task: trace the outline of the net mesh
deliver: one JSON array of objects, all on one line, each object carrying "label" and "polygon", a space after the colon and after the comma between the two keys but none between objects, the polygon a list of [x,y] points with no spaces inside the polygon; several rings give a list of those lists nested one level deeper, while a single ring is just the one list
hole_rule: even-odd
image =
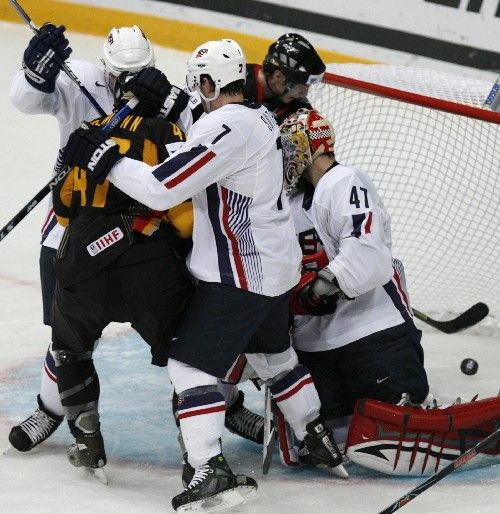
[{"label": "net mesh", "polygon": [[[446,112],[336,85],[334,76],[327,75],[326,82],[311,89],[309,96],[312,105],[332,121],[336,132],[336,155],[339,162],[361,167],[371,174],[391,216],[393,233],[393,254],[404,261],[413,305],[419,309],[438,314],[459,313],[479,301],[487,302],[496,326],[500,316],[500,280],[498,211],[499,203],[498,179],[500,124]],[[338,64],[327,67],[330,73],[478,108],[478,113],[484,113],[482,105],[493,84],[484,81],[421,69],[382,65]]]}]

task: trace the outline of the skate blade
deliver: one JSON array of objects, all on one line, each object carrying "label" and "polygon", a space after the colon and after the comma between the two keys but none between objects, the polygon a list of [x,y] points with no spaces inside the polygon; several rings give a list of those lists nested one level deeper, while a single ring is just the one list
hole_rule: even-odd
[{"label": "skate blade", "polygon": [[316,466],[318,467],[325,470],[329,473],[339,478],[345,479],[349,479],[349,475],[344,466],[341,464],[333,468],[329,466],[322,464],[320,464]]},{"label": "skate blade", "polygon": [[20,452],[11,445],[10,444],[2,450],[2,455],[13,455],[14,453],[18,453]]},{"label": "skate blade", "polygon": [[242,495],[246,503],[247,502],[252,501],[258,497],[257,490],[257,488],[252,486],[243,486],[239,485],[238,488],[239,493]]},{"label": "skate blade", "polygon": [[84,472],[85,472],[90,475],[104,485],[108,485],[109,481],[107,476],[105,472],[102,468],[92,468],[84,467]]},{"label": "skate blade", "polygon": [[177,512],[214,512],[228,510],[240,504],[245,503],[246,499],[240,491],[240,488],[234,488],[222,492],[209,498],[208,498],[180,506],[177,510]]}]

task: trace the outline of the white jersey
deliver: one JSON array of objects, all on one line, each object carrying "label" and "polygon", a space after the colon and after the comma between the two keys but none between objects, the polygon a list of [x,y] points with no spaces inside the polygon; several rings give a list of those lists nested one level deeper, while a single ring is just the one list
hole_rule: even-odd
[{"label": "white jersey", "polygon": [[[60,148],[64,147],[71,133],[84,121],[89,121],[101,116],[75,83],[63,72],[57,76],[54,93],[45,93],[36,89],[27,82],[23,70],[19,70],[14,77],[10,90],[10,101],[20,111],[27,114],[49,114],[56,118],[59,126],[60,136]],[[83,85],[106,113],[111,113],[113,106],[113,94],[108,85],[107,74],[103,66],[98,67],[88,62],[80,61],[69,61],[68,64]],[[50,195],[47,217],[42,228],[42,245],[54,248],[58,247],[64,230],[62,226],[57,223],[52,206],[52,199]]]},{"label": "white jersey", "polygon": [[164,210],[192,197],[194,210],[193,247],[188,263],[191,272],[196,278],[208,282],[220,282],[268,296],[277,296],[289,290],[298,282],[301,253],[296,238],[287,198],[283,192],[283,169],[279,130],[273,117],[265,107],[250,103],[226,105],[199,119],[193,126],[183,147],[164,162],[153,168],[141,162],[125,158],[117,163],[107,178],[125,193],[153,209]]},{"label": "white jersey", "polygon": [[339,300],[334,314],[323,316],[295,316],[292,338],[293,345],[301,351],[324,351],[340,347],[382,330],[408,322],[412,323],[412,315],[401,262],[392,258],[390,219],[371,179],[364,171],[338,164],[329,170],[320,180],[315,189],[312,198],[303,192],[296,193],[290,200],[291,208],[297,234],[304,254],[312,254],[324,248],[330,262],[328,266],[335,275],[343,292],[353,300]]}]

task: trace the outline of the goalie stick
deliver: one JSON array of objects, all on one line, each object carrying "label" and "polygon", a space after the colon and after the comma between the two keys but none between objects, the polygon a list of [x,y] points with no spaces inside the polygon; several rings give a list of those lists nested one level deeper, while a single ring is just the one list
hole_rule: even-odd
[{"label": "goalie stick", "polygon": [[500,437],[500,427],[494,432],[492,433],[473,447],[458,457],[440,471],[418,486],[413,489],[405,495],[397,500],[385,509],[379,512],[379,514],[391,514],[407,504],[417,496],[435,484],[449,474],[474,458],[479,452],[481,450],[496,442]]},{"label": "goalie stick", "polygon": [[453,319],[445,321],[434,320],[427,315],[414,308],[412,309],[413,313],[416,318],[441,331],[448,334],[452,334],[470,327],[478,323],[488,315],[489,309],[487,305],[481,302],[474,305]]},{"label": "goalie stick", "polygon": [[265,383],[265,403],[264,422],[263,445],[263,474],[265,475],[268,473],[271,463],[276,441],[276,424],[274,421],[274,415],[272,407],[272,395],[269,387]]},{"label": "goalie stick", "polygon": [[[107,114],[105,112],[95,99],[93,98],[91,94],[83,85],[78,78],[65,62],[64,64],[63,62],[62,69],[71,80],[79,87],[82,92],[101,116],[105,116]],[[39,29],[16,0],[9,0],[10,3],[35,34],[39,34]]]},{"label": "goalie stick", "polygon": [[[29,212],[48,194],[68,175],[72,168],[68,166],[61,170],[56,170],[56,174],[30,201],[3,227],[0,231],[0,241],[2,241]],[[120,123],[134,108],[138,104],[138,100],[134,97],[123,107],[118,111],[116,113],[101,130],[106,133],[108,133]]]}]

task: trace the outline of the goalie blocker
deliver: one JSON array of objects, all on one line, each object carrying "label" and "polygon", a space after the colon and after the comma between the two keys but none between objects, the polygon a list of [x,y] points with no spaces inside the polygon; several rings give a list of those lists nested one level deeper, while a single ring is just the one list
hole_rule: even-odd
[{"label": "goalie blocker", "polygon": [[[370,399],[364,399],[357,402],[354,414],[350,425],[346,446],[346,455],[356,464],[388,474],[414,476],[431,475],[441,470],[466,451],[500,427],[500,396],[438,409],[428,410],[416,407],[394,405]],[[476,463],[480,465],[492,464],[500,462],[500,442],[496,441],[496,445],[488,447],[476,458]]]}]

